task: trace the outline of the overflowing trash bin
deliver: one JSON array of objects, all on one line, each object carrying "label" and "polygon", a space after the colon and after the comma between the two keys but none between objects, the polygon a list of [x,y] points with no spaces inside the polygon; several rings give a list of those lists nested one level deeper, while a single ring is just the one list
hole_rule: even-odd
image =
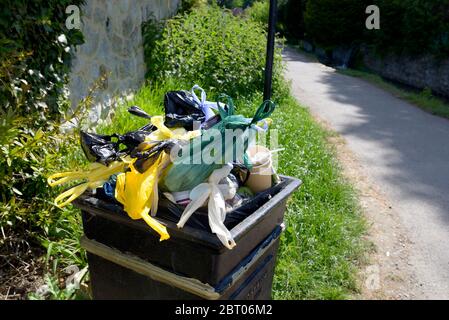
[{"label": "overflowing trash bin", "polygon": [[85,155],[92,163],[89,170],[57,173],[48,178],[48,183],[53,186],[76,182],[80,183],[58,195],[54,203],[61,207],[73,203],[82,210],[84,234],[80,244],[87,250],[93,299],[271,299],[271,286],[287,200],[301,183],[298,179],[278,175],[272,165],[272,150],[254,143],[254,133],[266,131],[272,121],[268,118],[275,108],[274,103],[268,100],[262,103],[251,119],[237,114],[231,97],[222,94],[216,103],[206,101],[205,91],[195,85],[191,91],[174,91],[166,93],[164,101],[165,116],[152,116],[135,106],[128,109],[130,115],[148,119],[148,124],[134,131],[123,134],[105,135],[81,132],[80,141]]}]

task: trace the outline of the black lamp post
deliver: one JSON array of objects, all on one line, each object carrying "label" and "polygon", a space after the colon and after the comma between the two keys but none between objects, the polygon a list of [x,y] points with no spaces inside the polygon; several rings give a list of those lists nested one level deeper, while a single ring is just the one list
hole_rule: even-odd
[{"label": "black lamp post", "polygon": [[276,16],[277,8],[277,0],[270,0],[269,15],[269,24],[267,42],[266,61],[265,72],[264,95],[264,100],[271,99],[272,91],[272,85],[273,63],[274,57],[275,35]]}]

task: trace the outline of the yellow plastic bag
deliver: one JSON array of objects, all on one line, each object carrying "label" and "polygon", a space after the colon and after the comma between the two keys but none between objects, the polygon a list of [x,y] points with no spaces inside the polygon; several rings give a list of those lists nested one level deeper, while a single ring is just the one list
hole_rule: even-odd
[{"label": "yellow plastic bag", "polygon": [[81,180],[87,181],[68,190],[56,197],[54,201],[55,205],[61,208],[69,204],[82,194],[88,189],[95,189],[103,185],[108,180],[111,175],[124,171],[125,163],[123,162],[112,162],[109,166],[105,166],[99,163],[92,163],[90,166],[90,170],[86,171],[63,172],[54,174],[48,177],[47,181],[50,186],[55,186],[60,185],[74,181]]},{"label": "yellow plastic bag", "polygon": [[116,183],[115,198],[124,205],[124,209],[132,219],[142,219],[154,230],[161,236],[160,240],[166,240],[170,237],[165,227],[149,215],[150,210],[153,216],[156,214],[159,197],[158,194],[158,182],[161,172],[166,166],[166,164],[169,160],[169,155],[163,151],[154,162],[144,173],[140,173],[134,166],[134,158],[129,164],[130,171],[118,175]]},{"label": "yellow plastic bag", "polygon": [[153,116],[151,119],[151,123],[159,129],[154,131],[146,138],[147,143],[153,141],[157,142],[169,139],[189,140],[202,134],[200,130],[188,131],[183,128],[172,128],[174,129],[169,128],[164,125],[164,118],[161,116]]},{"label": "yellow plastic bag", "polygon": [[[197,137],[201,135],[201,130],[189,131],[183,128],[167,128],[164,123],[164,118],[161,116],[153,116],[151,119],[151,123],[158,129],[154,131],[149,135],[145,139],[136,149],[137,151],[141,153],[157,147],[158,145],[162,145],[164,141],[168,141],[169,140],[173,141],[178,140],[187,141],[193,138]],[[142,173],[142,169],[137,162],[136,166]]]},{"label": "yellow plastic bag", "polygon": [[[154,163],[151,164],[145,172],[141,173],[133,166],[136,160],[129,157],[123,158],[122,161],[113,162],[107,167],[99,163],[92,163],[89,171],[64,172],[51,175],[48,179],[49,186],[54,186],[78,180],[87,180],[86,182],[72,188],[60,194],[55,200],[55,204],[59,207],[63,207],[70,203],[82,194],[88,189],[95,189],[102,186],[112,175],[118,173],[115,194],[115,198],[124,205],[124,209],[132,219],[144,219],[147,224],[153,229],[161,235],[160,241],[165,240],[170,238],[165,227],[150,216],[149,212],[154,216],[157,211],[158,199],[158,182],[162,171],[167,167],[170,162],[170,156],[163,151]],[[141,151],[149,149],[162,141],[170,139],[185,140],[189,140],[202,134],[200,130],[192,131],[188,131],[183,128],[176,128],[172,129],[165,127],[163,116],[155,116],[151,118],[152,124],[157,127],[157,130],[152,132],[139,147]],[[128,167],[129,171],[125,172]]]}]

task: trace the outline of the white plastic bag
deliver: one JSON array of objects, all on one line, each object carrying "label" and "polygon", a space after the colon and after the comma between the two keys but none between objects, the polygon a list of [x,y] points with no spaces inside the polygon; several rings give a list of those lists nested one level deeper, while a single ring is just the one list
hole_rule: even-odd
[{"label": "white plastic bag", "polygon": [[226,199],[223,194],[218,185],[221,180],[227,177],[233,168],[231,164],[225,164],[222,168],[214,170],[208,179],[208,182],[199,184],[191,190],[190,195],[191,202],[186,207],[177,225],[179,229],[182,228],[190,217],[196,210],[204,205],[208,200],[208,215],[209,225],[212,231],[228,249],[232,249],[236,244],[230,232],[224,224],[226,216],[226,205],[225,201],[227,198],[232,198],[235,196],[235,192],[230,192],[226,195]]}]

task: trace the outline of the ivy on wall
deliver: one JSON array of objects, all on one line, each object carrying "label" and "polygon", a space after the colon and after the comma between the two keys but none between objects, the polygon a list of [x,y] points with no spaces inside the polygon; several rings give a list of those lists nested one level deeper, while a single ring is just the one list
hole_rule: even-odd
[{"label": "ivy on wall", "polygon": [[80,6],[85,0],[3,0],[0,12],[0,105],[3,110],[9,107],[13,108],[15,112],[21,115],[39,114],[43,118],[50,117],[55,118],[59,115],[58,101],[70,70],[72,47],[83,43],[83,37],[81,31],[76,29],[68,30],[65,24],[67,17],[66,8],[70,5]]}]

